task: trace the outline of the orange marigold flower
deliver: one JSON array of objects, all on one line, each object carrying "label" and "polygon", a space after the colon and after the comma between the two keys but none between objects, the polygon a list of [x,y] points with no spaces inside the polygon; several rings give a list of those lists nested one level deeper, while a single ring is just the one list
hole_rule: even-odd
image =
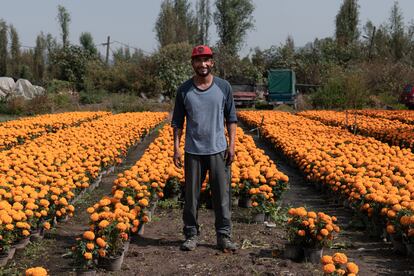
[{"label": "orange marigold flower", "polygon": [[90,231],[85,231],[83,234],[83,238],[91,241],[95,239],[95,235],[94,232]]},{"label": "orange marigold flower", "polygon": [[98,250],[98,253],[101,257],[105,257],[106,255],[106,251],[105,250],[101,248],[101,249]]},{"label": "orange marigold flower", "polygon": [[116,228],[123,232],[127,230],[127,226],[126,224],[121,222],[122,223],[118,223],[116,227],[118,227]]},{"label": "orange marigold flower", "polygon": [[88,252],[85,252],[84,255],[83,255],[86,260],[91,260],[92,258],[92,253]]},{"label": "orange marigold flower", "polygon": [[96,239],[96,242],[98,246],[102,248],[106,247],[106,243],[107,244],[104,239],[103,239],[99,237],[99,238]]},{"label": "orange marigold flower", "polygon": [[327,274],[333,273],[336,269],[334,264],[330,263],[326,264],[323,267],[323,272]]},{"label": "orange marigold flower", "polygon": [[332,256],[326,255],[324,255],[321,259],[321,263],[324,264],[328,264],[333,263]]},{"label": "orange marigold flower", "polygon": [[105,220],[102,220],[98,225],[101,229],[105,228],[110,224],[109,221]]},{"label": "orange marigold flower", "polygon": [[348,260],[346,255],[342,253],[335,253],[332,257],[333,260],[335,264],[346,264]]},{"label": "orange marigold flower", "polygon": [[25,275],[28,276],[46,276],[48,275],[47,270],[42,267],[31,267],[33,268],[29,268],[25,271]]},{"label": "orange marigold flower", "polygon": [[51,227],[50,223],[48,222],[44,222],[43,225],[44,229],[49,230]]},{"label": "orange marigold flower", "polygon": [[359,268],[354,262],[350,262],[346,264],[346,268],[348,272],[348,273],[352,273],[357,274],[359,272]]},{"label": "orange marigold flower", "polygon": [[298,230],[297,233],[299,236],[305,236],[306,232],[303,230]]},{"label": "orange marigold flower", "polygon": [[95,244],[93,243],[87,243],[86,245],[87,249],[92,251],[95,247]]},{"label": "orange marigold flower", "polygon": [[329,235],[329,231],[326,229],[324,228],[320,230],[320,232],[322,236],[326,236]]}]

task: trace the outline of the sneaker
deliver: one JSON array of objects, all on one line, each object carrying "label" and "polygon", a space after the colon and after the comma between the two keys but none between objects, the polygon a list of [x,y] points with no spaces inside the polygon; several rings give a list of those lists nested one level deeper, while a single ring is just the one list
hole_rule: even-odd
[{"label": "sneaker", "polygon": [[237,250],[238,249],[238,245],[236,243],[232,242],[230,238],[224,235],[219,235],[217,238],[217,245],[218,249],[226,253],[229,252],[233,252]]},{"label": "sneaker", "polygon": [[192,251],[196,249],[197,245],[197,236],[193,236],[188,238],[181,244],[180,249],[184,251]]}]

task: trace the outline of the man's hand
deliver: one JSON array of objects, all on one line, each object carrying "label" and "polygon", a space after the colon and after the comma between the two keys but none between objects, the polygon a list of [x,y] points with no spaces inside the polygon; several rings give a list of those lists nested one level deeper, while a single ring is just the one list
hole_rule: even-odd
[{"label": "man's hand", "polygon": [[225,156],[226,166],[230,166],[234,160],[235,155],[235,151],[234,148],[230,147],[226,149]]},{"label": "man's hand", "polygon": [[181,159],[182,161],[182,155],[180,151],[174,151],[173,162],[174,160],[174,165],[178,168],[182,168],[182,164]]}]

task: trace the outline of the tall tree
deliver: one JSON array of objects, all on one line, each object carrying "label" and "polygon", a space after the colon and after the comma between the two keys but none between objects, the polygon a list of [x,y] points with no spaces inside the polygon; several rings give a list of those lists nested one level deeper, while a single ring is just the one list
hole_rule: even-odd
[{"label": "tall tree", "polygon": [[359,35],[358,25],[359,19],[359,6],[356,0],[344,0],[336,17],[336,29],[335,34],[337,42],[342,46],[346,46],[353,43],[358,39]]},{"label": "tall tree", "polygon": [[404,28],[403,16],[397,1],[395,1],[390,13],[388,28],[390,37],[390,45],[392,56],[397,60],[401,59],[404,55],[406,44],[406,39],[405,35]]},{"label": "tall tree", "polygon": [[248,31],[254,27],[254,22],[252,14],[254,10],[254,6],[251,0],[216,0],[216,10],[214,13],[214,20],[218,33],[219,39],[219,43],[231,56],[236,56],[243,43]]},{"label": "tall tree", "polygon": [[0,76],[6,76],[8,72],[7,68],[8,48],[7,50],[8,40],[7,33],[8,27],[5,21],[4,21],[0,19]]},{"label": "tall tree", "polygon": [[34,50],[33,59],[33,76],[35,80],[39,81],[39,82],[43,80],[44,76],[45,68],[45,54],[47,47],[47,37],[41,32],[36,38],[36,45]]},{"label": "tall tree", "polygon": [[209,0],[198,0],[196,8],[196,24],[198,29],[197,32],[197,39],[196,44],[204,44],[204,45],[208,44],[208,35],[210,24],[211,14],[210,9],[210,5]]},{"label": "tall tree", "polygon": [[79,40],[81,45],[84,50],[88,52],[91,56],[97,56],[97,49],[94,43],[92,35],[88,32],[84,32],[80,34]]},{"label": "tall tree", "polygon": [[10,50],[10,59],[11,57],[10,66],[10,72],[13,77],[18,78],[20,73],[20,67],[21,51],[20,47],[21,47],[18,34],[16,28],[12,25],[9,26],[10,32],[10,39],[11,43]]},{"label": "tall tree", "polygon": [[161,8],[155,26],[156,37],[161,47],[171,44],[183,42],[194,43],[197,38],[197,25],[190,3],[186,0],[164,0],[161,5]]},{"label": "tall tree", "polygon": [[64,48],[66,48],[69,44],[69,39],[68,41],[69,35],[69,24],[71,20],[69,12],[68,12],[64,6],[59,5],[58,8],[58,14],[57,19],[59,23],[61,29],[62,43]]}]

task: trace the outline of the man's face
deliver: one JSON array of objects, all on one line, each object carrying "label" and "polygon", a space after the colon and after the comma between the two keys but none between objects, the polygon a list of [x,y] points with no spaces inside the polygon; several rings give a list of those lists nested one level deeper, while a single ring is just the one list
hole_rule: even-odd
[{"label": "man's face", "polygon": [[211,56],[197,56],[192,59],[192,65],[194,70],[197,75],[201,77],[204,77],[208,76],[211,72],[213,65],[214,67],[214,62]]}]

